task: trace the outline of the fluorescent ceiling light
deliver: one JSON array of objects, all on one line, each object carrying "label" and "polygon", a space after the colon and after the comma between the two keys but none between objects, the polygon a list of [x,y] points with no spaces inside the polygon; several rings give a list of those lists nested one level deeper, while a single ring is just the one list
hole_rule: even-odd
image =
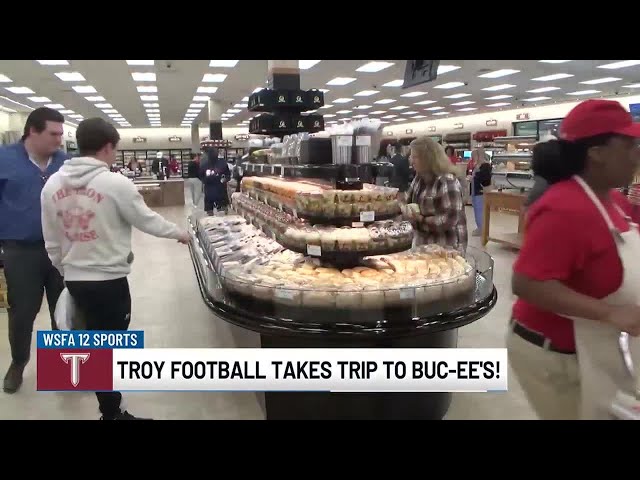
[{"label": "fluorescent ceiling light", "polygon": [[423,115],[417,115],[410,118],[415,119],[427,118],[427,116]]},{"label": "fluorescent ceiling light", "polygon": [[416,97],[424,95],[425,95],[429,92],[415,91],[414,92],[410,92],[400,95],[403,97],[410,97],[408,98]]},{"label": "fluorescent ceiling light", "polygon": [[319,89],[321,92],[326,93],[330,92],[330,90],[326,89]]},{"label": "fluorescent ceiling light", "polygon": [[121,114],[117,113],[112,113],[107,115],[110,117],[113,118],[124,118]]},{"label": "fluorescent ceiling light", "polygon": [[18,94],[34,94],[35,92],[29,88],[27,87],[6,87],[6,90],[10,91],[11,93]]},{"label": "fluorescent ceiling light", "polygon": [[239,113],[242,111],[239,109],[228,109],[227,112],[230,113]]},{"label": "fluorescent ceiling light", "polygon": [[190,103],[190,108],[201,108],[205,107],[206,104],[202,103],[192,103],[191,105]]},{"label": "fluorescent ceiling light", "polygon": [[450,113],[448,112],[438,112],[436,113],[432,114],[434,115],[447,115]]},{"label": "fluorescent ceiling light", "polygon": [[49,98],[40,96],[31,96],[33,97],[28,97],[29,100],[36,103],[47,103],[52,101]]},{"label": "fluorescent ceiling light", "polygon": [[80,73],[78,72],[58,72],[54,74],[60,79],[60,80],[69,82],[74,81],[84,81],[86,80],[84,76]]},{"label": "fluorescent ceiling light", "polygon": [[126,63],[131,66],[153,66],[155,61],[153,60],[126,60]]},{"label": "fluorescent ceiling light", "polygon": [[7,83],[9,83],[13,81],[8,77],[4,75],[0,74],[0,82]]},{"label": "fluorescent ceiling light", "polygon": [[640,88],[640,83],[636,83],[634,84],[624,85],[621,87],[626,88]]},{"label": "fluorescent ceiling light", "polygon": [[498,91],[502,90],[516,87],[516,85],[510,84],[500,84],[498,85],[491,86],[489,87],[483,88],[483,90],[488,91]]},{"label": "fluorescent ceiling light", "polygon": [[331,108],[334,106],[331,104],[326,104],[323,106],[319,108],[323,109]]},{"label": "fluorescent ceiling light", "polygon": [[58,110],[66,108],[61,104],[46,104],[45,107]]},{"label": "fluorescent ceiling light", "polygon": [[252,93],[256,93],[261,91],[265,88],[263,87],[258,87],[252,91]]},{"label": "fluorescent ceiling light", "polygon": [[532,93],[542,93],[551,91],[560,90],[560,87],[553,87],[549,86],[551,87],[543,87],[531,90],[527,90],[527,92]]},{"label": "fluorescent ceiling light", "polygon": [[453,106],[460,106],[473,104],[476,102],[474,101],[463,101],[454,103],[450,104]]},{"label": "fluorescent ceiling light", "polygon": [[351,83],[356,80],[356,78],[350,77],[337,77],[327,82],[327,85],[335,85],[342,86]]},{"label": "fluorescent ceiling light", "polygon": [[156,81],[156,74],[153,72],[132,72],[131,74],[134,81],[145,82],[149,81],[152,82]]},{"label": "fluorescent ceiling light", "polygon": [[341,111],[337,111],[336,114],[348,114],[353,112],[350,110],[339,110]]},{"label": "fluorescent ceiling light", "polygon": [[363,110],[368,109],[373,107],[369,105],[361,105],[359,106],[354,107],[354,109]]},{"label": "fluorescent ceiling light", "polygon": [[69,62],[66,60],[36,60],[42,65],[69,65]]},{"label": "fluorescent ceiling light", "polygon": [[406,115],[411,115],[419,113],[420,112],[414,111],[408,111],[404,112],[401,112],[401,114]]},{"label": "fluorescent ceiling light", "polygon": [[370,96],[380,92],[376,90],[363,90],[353,95],[356,96]]},{"label": "fluorescent ceiling light", "polygon": [[87,96],[89,97],[85,97],[85,99],[91,102],[101,102],[105,101],[105,98],[102,96]]},{"label": "fluorescent ceiling light", "polygon": [[388,119],[397,117],[397,115],[393,114],[389,115],[387,115],[383,117],[380,118]]},{"label": "fluorescent ceiling light", "polygon": [[[426,105],[436,103],[436,101],[434,100],[422,100],[424,101],[416,102],[415,105]],[[471,94],[459,94],[465,96]]]},{"label": "fluorescent ceiling light", "polygon": [[343,103],[348,103],[354,100],[351,98],[339,98],[334,100],[334,103],[342,104]]},{"label": "fluorescent ceiling light", "polygon": [[243,97],[241,101],[243,102],[247,102],[249,101],[249,97],[248,96],[244,96],[246,97]]},{"label": "fluorescent ceiling light", "polygon": [[498,107],[510,105],[510,103],[508,102],[500,102],[496,103],[486,105],[489,107]]},{"label": "fluorescent ceiling light", "polygon": [[626,61],[621,61],[602,65],[598,66],[598,68],[609,69],[615,69],[626,68],[632,66],[640,65],[640,60],[624,60]]},{"label": "fluorescent ceiling light", "polygon": [[597,84],[613,82],[622,80],[622,78],[612,77],[606,77],[602,78],[596,79],[585,81],[579,82],[582,84],[594,85]]},{"label": "fluorescent ceiling light", "polygon": [[464,108],[458,109],[458,111],[470,111],[477,110],[477,108],[475,107],[466,107]]},{"label": "fluorescent ceiling light", "polygon": [[155,108],[159,107],[159,103],[145,103],[142,105],[146,108]]},{"label": "fluorescent ceiling light", "polygon": [[568,78],[575,76],[572,74],[568,74],[558,73],[560,74],[555,74],[534,78],[531,80],[536,81],[550,81]]},{"label": "fluorescent ceiling light", "polygon": [[73,114],[74,112],[74,111],[69,109],[66,109],[58,111],[63,114]]},{"label": "fluorescent ceiling light", "polygon": [[394,99],[383,99],[376,101],[373,103],[378,104],[387,104],[396,102],[396,100]]},{"label": "fluorescent ceiling light", "polygon": [[460,87],[465,85],[464,82],[447,82],[449,83],[442,84],[434,87],[434,88],[443,89],[448,89]]},{"label": "fluorescent ceiling light", "polygon": [[82,119],[83,117],[82,115],[78,114],[73,114],[68,116],[71,118],[78,119]]},{"label": "fluorescent ceiling light", "polygon": [[489,100],[499,100],[503,99],[512,98],[512,95],[508,95],[504,94],[502,95],[496,95],[491,97],[487,97],[484,99]]},{"label": "fluorescent ceiling light", "polygon": [[439,65],[437,71],[437,75],[439,75],[462,68],[460,66],[450,65]]},{"label": "fluorescent ceiling light", "polygon": [[537,97],[533,97],[525,99],[520,99],[523,101],[529,102],[533,102],[547,100],[551,99],[551,97],[541,96]]},{"label": "fluorescent ceiling light", "polygon": [[390,67],[394,65],[394,63],[386,62],[373,61],[359,67],[356,71],[362,72],[375,73]]},{"label": "fluorescent ceiling light", "polygon": [[400,118],[396,119],[393,119],[394,122],[406,122],[406,119]]},{"label": "fluorescent ceiling light", "polygon": [[408,108],[410,107],[404,106],[394,106],[396,107],[391,107],[390,110],[403,110]]},{"label": "fluorescent ceiling light", "polygon": [[452,99],[463,98],[469,96],[471,96],[471,94],[467,93],[457,93],[459,94],[455,94],[444,96],[444,98],[448,98]]},{"label": "fluorescent ceiling light", "polygon": [[198,87],[197,92],[198,93],[215,93],[218,89],[218,87],[210,87],[200,86],[202,87]]},{"label": "fluorescent ceiling light", "polygon": [[97,90],[92,86],[73,86],[72,88],[78,93],[97,93]]},{"label": "fluorescent ceiling light", "polygon": [[505,76],[511,75],[520,72],[520,70],[508,69],[501,69],[494,71],[479,75],[480,78],[499,78]]},{"label": "fluorescent ceiling light", "polygon": [[247,108],[248,106],[248,104],[246,103],[237,103],[239,104],[235,104],[234,107],[239,108]]},{"label": "fluorescent ceiling light", "polygon": [[370,115],[377,115],[385,113],[387,113],[387,111],[380,110],[376,110],[378,111],[369,112]]},{"label": "fluorescent ceiling light", "polygon": [[236,66],[239,61],[240,60],[210,60],[209,66],[212,67],[222,67],[231,68]]},{"label": "fluorescent ceiling light", "polygon": [[[187,113],[193,113],[198,114],[202,111],[199,109],[187,109]],[[224,117],[224,114],[223,115]]]},{"label": "fluorescent ceiling light", "polygon": [[115,109],[103,109],[102,111],[108,114],[110,113],[114,114],[119,112]]},{"label": "fluorescent ceiling light", "polygon": [[335,114],[326,114],[328,115],[323,115],[324,118],[332,118],[336,116]]},{"label": "fluorescent ceiling light", "polygon": [[159,91],[158,90],[157,86],[139,86],[138,85],[137,90],[139,93],[156,93]]},{"label": "fluorescent ceiling light", "polygon": [[381,86],[388,87],[399,87],[403,86],[404,82],[403,80],[399,79],[398,79],[386,83]]},{"label": "fluorescent ceiling light", "polygon": [[559,64],[569,62],[572,60],[539,60],[539,62],[546,63],[555,64]]},{"label": "fluorescent ceiling light", "polygon": [[209,101],[210,97],[206,96],[197,95],[193,97],[193,101]]},{"label": "fluorescent ceiling light", "polygon": [[151,114],[147,114],[148,118],[153,119],[158,119],[162,116],[159,114],[149,113]]},{"label": "fluorescent ceiling light", "polygon": [[601,91],[597,90],[584,90],[580,91],[568,92],[567,95],[587,95],[592,94],[601,93]]},{"label": "fluorescent ceiling light", "polygon": [[433,107],[425,108],[424,110],[432,111],[441,110],[445,107],[439,106],[435,106]]},{"label": "fluorescent ceiling light", "polygon": [[97,103],[96,102],[95,107],[100,108],[113,108],[112,104],[108,103]]},{"label": "fluorescent ceiling light", "polygon": [[160,113],[160,109],[147,109],[146,112],[149,113]]},{"label": "fluorescent ceiling light", "polygon": [[158,96],[156,95],[141,95],[140,97],[142,101],[148,101],[153,102],[158,101]]},{"label": "fluorescent ceiling light", "polygon": [[220,83],[224,81],[227,77],[227,75],[225,74],[216,74],[206,73],[203,77],[202,81],[204,82],[213,83]]},{"label": "fluorescent ceiling light", "polygon": [[300,60],[298,61],[299,65],[299,69],[305,70],[311,68],[320,62],[320,60]]}]

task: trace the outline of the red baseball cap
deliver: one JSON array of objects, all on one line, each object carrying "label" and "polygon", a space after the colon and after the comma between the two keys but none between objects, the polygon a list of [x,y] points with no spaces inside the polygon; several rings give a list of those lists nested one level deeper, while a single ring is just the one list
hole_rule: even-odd
[{"label": "red baseball cap", "polygon": [[591,99],[582,102],[571,110],[561,123],[559,131],[559,137],[564,140],[573,141],[604,134],[616,134],[634,137],[640,137],[640,123],[634,123],[631,115],[618,101]]}]

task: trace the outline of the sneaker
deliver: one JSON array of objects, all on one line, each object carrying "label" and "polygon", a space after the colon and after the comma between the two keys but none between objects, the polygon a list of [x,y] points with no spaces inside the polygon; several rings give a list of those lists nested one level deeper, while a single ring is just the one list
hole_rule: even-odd
[{"label": "sneaker", "polygon": [[101,420],[153,420],[149,418],[144,418],[136,417],[131,414],[127,411],[125,411],[117,414],[115,417],[111,418],[107,418],[103,416],[102,415]]},{"label": "sneaker", "polygon": [[4,392],[10,394],[16,393],[22,385],[23,379],[23,372],[25,367],[23,364],[22,366],[12,362],[8,370],[4,379],[3,388]]}]

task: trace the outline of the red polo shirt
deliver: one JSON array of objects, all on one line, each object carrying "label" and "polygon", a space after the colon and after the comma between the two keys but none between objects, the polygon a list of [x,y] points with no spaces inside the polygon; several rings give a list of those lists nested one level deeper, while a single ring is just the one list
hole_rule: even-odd
[{"label": "red polo shirt", "polygon": [[[513,268],[515,272],[535,280],[558,280],[578,292],[596,298],[603,298],[616,291],[621,285],[623,272],[614,239],[598,209],[575,180],[567,180],[551,186],[542,197],[533,204],[527,213],[527,225],[523,244]],[[567,350],[575,350],[573,321],[518,299],[513,308],[513,317],[521,324],[548,337],[555,347]],[[615,226],[622,232],[630,230],[628,223],[614,206],[614,201],[636,222],[634,211],[625,196],[616,190],[612,190],[608,201],[603,203]]]}]

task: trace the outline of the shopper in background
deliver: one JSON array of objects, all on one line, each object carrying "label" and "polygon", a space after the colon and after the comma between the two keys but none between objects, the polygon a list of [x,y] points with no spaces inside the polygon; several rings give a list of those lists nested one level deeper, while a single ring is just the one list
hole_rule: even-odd
[{"label": "shopper in background", "polygon": [[484,188],[491,186],[492,176],[492,167],[482,149],[474,149],[475,155],[475,167],[471,177],[471,189],[472,203],[476,225],[477,227],[472,233],[473,236],[480,236],[483,228],[484,191]]},{"label": "shopper in background", "polygon": [[467,225],[462,187],[455,174],[455,168],[451,163],[442,146],[429,137],[423,136],[412,141],[410,145],[410,160],[416,173],[415,177],[409,189],[408,204],[417,204],[420,213],[416,215],[405,209],[405,216],[415,224],[416,232],[415,244],[437,244],[456,249],[464,254],[468,243]]},{"label": "shopper in background", "polygon": [[[626,198],[614,189],[628,184],[637,170],[640,158],[636,138],[640,137],[640,125],[632,123],[632,117],[617,101],[588,100],[575,107],[561,123],[560,139],[541,144],[535,151],[536,162],[553,167],[546,180],[551,184],[546,192],[531,205],[527,218],[527,232],[514,268],[512,292],[519,297],[514,306],[507,339],[510,363],[532,406],[541,419],[609,419],[608,408],[619,388],[635,393],[635,383],[624,367],[618,344],[620,331],[636,336],[640,334],[640,271],[637,264],[640,257],[640,238],[636,226],[628,217],[631,210]],[[638,361],[638,339],[634,338],[631,343],[634,360]]]},{"label": "shopper in background", "polygon": [[455,148],[451,146],[447,146],[445,149],[445,152],[450,161],[453,165],[457,165],[459,163],[459,159],[456,154]]},{"label": "shopper in background", "polygon": [[47,108],[37,108],[30,113],[24,127],[24,135],[19,143],[0,147],[0,241],[2,245],[4,268],[8,293],[8,325],[12,362],[4,379],[3,389],[7,393],[14,393],[20,388],[23,378],[23,371],[29,360],[34,321],[42,305],[43,292],[46,292],[52,326],[55,330],[54,311],[58,298],[64,287],[62,278],[48,258],[42,234],[40,192],[50,176],[56,172],[70,156],[60,149],[63,133],[64,118],[58,111]]},{"label": "shopper in background", "polygon": [[[122,175],[109,173],[109,168],[116,160],[116,150],[120,137],[114,126],[99,117],[82,121],[78,126],[76,134],[80,156],[70,160],[51,178],[42,191],[42,223],[46,249],[53,265],[64,275],[66,286],[85,322],[87,330],[128,330],[131,318],[131,299],[127,276],[130,272],[132,226],[153,236],[177,240],[185,245],[189,242],[188,234],[149,208],[133,183]],[[117,392],[96,392],[103,419],[136,419],[121,408],[121,394]]]},{"label": "shopper in background", "polygon": [[402,145],[396,142],[395,147],[395,152],[390,161],[393,165],[393,169],[390,184],[391,187],[398,189],[400,193],[406,192],[409,186],[410,181],[411,171],[408,156],[403,154],[402,149]]},{"label": "shopper in background", "polygon": [[205,157],[200,164],[200,178],[204,185],[204,210],[210,214],[217,210],[226,208],[229,202],[226,184],[231,178],[231,173],[228,164],[224,158],[218,158],[218,152],[216,148],[210,148],[205,153]]},{"label": "shopper in background", "polygon": [[200,202],[203,192],[203,184],[200,178],[200,162],[197,154],[192,153],[187,169],[187,177],[185,180],[185,185],[187,193],[187,199],[193,208],[197,208]]}]

